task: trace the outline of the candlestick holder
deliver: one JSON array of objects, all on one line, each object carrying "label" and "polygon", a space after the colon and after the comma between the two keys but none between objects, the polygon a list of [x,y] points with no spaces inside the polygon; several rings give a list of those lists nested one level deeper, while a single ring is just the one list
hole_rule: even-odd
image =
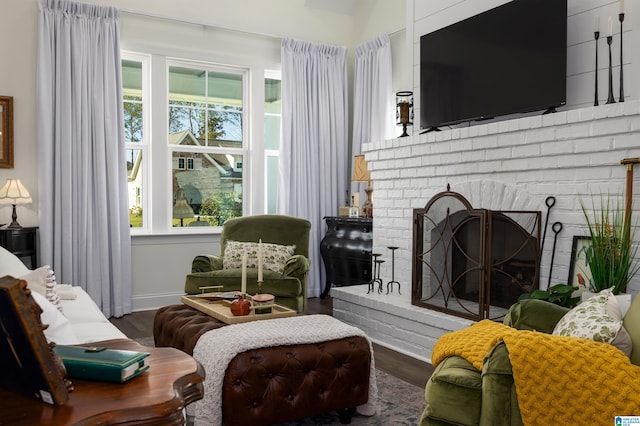
[{"label": "candlestick holder", "polygon": [[597,43],[599,38],[600,32],[595,30],[594,34],[595,42],[595,77],[594,81],[595,85],[594,96],[594,106],[598,106],[599,105],[598,96],[598,43]]},{"label": "candlestick holder", "polygon": [[398,247],[391,246],[387,248],[390,249],[392,254],[392,279],[387,284],[387,290],[386,294],[393,293],[393,285],[396,284],[398,285],[398,294],[401,295],[400,290],[400,284],[399,282],[395,280],[395,251],[400,247]]},{"label": "candlestick holder", "polygon": [[609,53],[609,65],[608,88],[608,98],[606,104],[610,104],[616,102],[613,95],[612,71],[612,54],[611,52],[612,36],[607,36],[607,42]]},{"label": "candlestick holder", "polygon": [[399,137],[405,137],[409,136],[407,130],[407,126],[413,125],[414,112],[413,109],[414,108],[413,101],[413,92],[409,91],[402,91],[396,93],[396,124],[403,127],[403,132]]},{"label": "candlestick holder", "polygon": [[620,89],[619,102],[624,102],[624,94],[623,71],[623,29],[624,13],[619,13],[618,15],[620,23]]}]

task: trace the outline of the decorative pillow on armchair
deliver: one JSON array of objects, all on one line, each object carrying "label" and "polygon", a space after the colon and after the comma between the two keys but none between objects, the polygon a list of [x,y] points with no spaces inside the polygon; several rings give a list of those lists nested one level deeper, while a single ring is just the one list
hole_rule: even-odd
[{"label": "decorative pillow on armchair", "polygon": [[[247,267],[253,268],[257,268],[257,256],[259,243],[255,242],[240,242],[231,240],[227,240],[225,246],[223,261],[223,269],[234,269],[241,268],[243,255],[247,253]],[[262,242],[263,254],[263,268],[282,274],[284,270],[287,260],[293,256],[295,251],[295,245],[288,246]]]},{"label": "decorative pillow on armchair", "polygon": [[561,318],[551,334],[563,336],[570,336],[590,339],[599,342],[612,344],[629,356],[631,352],[631,341],[630,337],[624,328],[619,306],[615,297],[609,288],[600,292],[578,305]]}]

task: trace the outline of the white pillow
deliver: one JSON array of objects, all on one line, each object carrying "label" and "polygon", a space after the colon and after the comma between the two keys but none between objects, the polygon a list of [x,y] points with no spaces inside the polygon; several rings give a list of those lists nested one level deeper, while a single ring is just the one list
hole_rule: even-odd
[{"label": "white pillow", "polygon": [[72,345],[81,343],[76,336],[68,319],[64,317],[56,307],[48,301],[45,297],[38,293],[33,291],[30,293],[42,310],[41,317],[41,322],[49,326],[44,330],[44,334],[48,342],[54,342],[63,345]]},{"label": "white pillow", "polygon": [[614,345],[629,357],[631,353],[631,340],[623,325],[621,312],[616,299],[610,289],[605,289],[586,300],[568,312],[556,325],[552,334],[562,336],[570,336],[590,339],[595,341]]},{"label": "white pillow", "polygon": [[[259,243],[255,242],[240,242],[231,240],[227,240],[225,246],[223,261],[223,269],[234,269],[241,268],[243,255],[247,253],[247,268],[257,268],[257,255]],[[284,270],[287,260],[293,256],[295,251],[295,245],[288,246],[262,242],[263,254],[263,268],[282,274]]]},{"label": "white pillow", "polygon": [[28,287],[32,292],[36,292],[45,297],[46,289],[46,280],[49,273],[49,266],[43,266],[31,271],[29,271],[23,275],[16,277],[27,282]]},{"label": "white pillow", "polygon": [[29,270],[21,260],[15,255],[4,248],[0,246],[0,277],[9,275],[15,278],[19,277],[29,272]]},{"label": "white pillow", "polygon": [[60,302],[60,298],[57,293],[57,285],[55,280],[55,276],[52,269],[47,265],[45,265],[18,278],[26,281],[29,288],[33,291],[42,295],[58,309],[62,314],[63,310],[62,304]]}]

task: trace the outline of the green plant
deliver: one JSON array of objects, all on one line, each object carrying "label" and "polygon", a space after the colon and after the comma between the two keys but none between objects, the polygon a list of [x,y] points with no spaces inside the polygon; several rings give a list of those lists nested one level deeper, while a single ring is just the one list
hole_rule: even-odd
[{"label": "green plant", "polygon": [[225,192],[212,195],[201,202],[200,213],[212,226],[222,226],[225,221],[231,218],[242,216],[242,207],[241,196],[233,192]]},{"label": "green plant", "polygon": [[611,287],[613,294],[623,293],[630,281],[640,268],[636,258],[637,248],[633,243],[635,227],[631,227],[631,218],[627,216],[619,198],[615,202],[610,195],[605,196],[600,194],[600,207],[596,209],[596,199],[592,199],[592,214],[588,213],[583,203],[581,207],[587,223],[591,245],[585,250],[585,257],[592,275],[590,291],[597,292]]},{"label": "green plant", "polygon": [[576,306],[580,300],[580,297],[572,297],[573,292],[579,289],[577,287],[564,284],[557,284],[548,288],[548,290],[535,290],[530,293],[523,293],[517,300],[534,299],[543,300],[562,306],[570,308]]}]

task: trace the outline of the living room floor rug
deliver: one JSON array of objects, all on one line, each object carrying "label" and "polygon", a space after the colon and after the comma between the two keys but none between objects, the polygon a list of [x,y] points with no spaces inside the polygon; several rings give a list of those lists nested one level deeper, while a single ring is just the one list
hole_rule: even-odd
[{"label": "living room floor rug", "polygon": [[[380,370],[376,370],[379,404],[379,412],[375,416],[369,417],[363,416],[356,413],[352,418],[351,425],[361,425],[382,426],[417,425],[425,406],[424,389],[410,384]],[[278,424],[282,426],[340,425],[338,414],[334,411],[320,415],[307,417],[299,420]]]}]

